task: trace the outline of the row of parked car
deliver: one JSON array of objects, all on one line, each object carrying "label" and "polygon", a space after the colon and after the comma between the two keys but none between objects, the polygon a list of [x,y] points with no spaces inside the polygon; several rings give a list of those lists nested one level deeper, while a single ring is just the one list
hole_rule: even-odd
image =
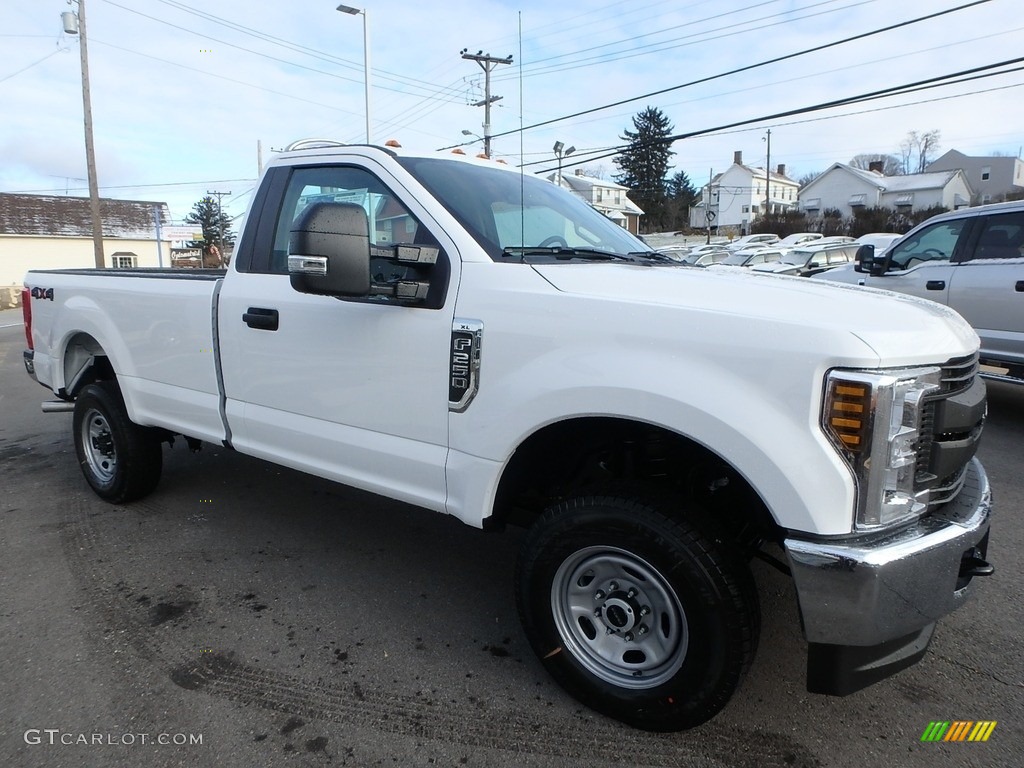
[{"label": "row of parked car", "polygon": [[844,236],[824,237],[819,233],[798,233],[782,238],[773,234],[753,234],[725,243],[663,248],[661,252],[687,265],[702,267],[746,267],[759,272],[803,276],[811,276],[854,261],[858,246],[869,243],[882,250],[901,236],[888,233],[876,233],[856,239]]}]

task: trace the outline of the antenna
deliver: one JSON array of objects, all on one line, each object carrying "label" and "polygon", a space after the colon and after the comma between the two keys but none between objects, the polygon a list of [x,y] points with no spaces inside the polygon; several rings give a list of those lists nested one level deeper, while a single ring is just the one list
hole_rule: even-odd
[{"label": "antenna", "polygon": [[[519,81],[519,115],[520,129],[519,133],[520,149],[520,193],[521,245],[525,246],[525,180],[524,157],[524,134],[523,127],[524,123],[523,98],[523,73],[522,64],[523,60],[522,47],[522,12],[518,11],[518,33],[519,55],[518,69]],[[525,251],[521,251],[520,260],[525,261]]]}]

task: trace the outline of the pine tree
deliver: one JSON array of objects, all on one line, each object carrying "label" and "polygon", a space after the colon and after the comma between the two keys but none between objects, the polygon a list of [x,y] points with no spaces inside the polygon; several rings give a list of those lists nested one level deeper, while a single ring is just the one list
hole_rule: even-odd
[{"label": "pine tree", "polygon": [[630,197],[644,212],[643,227],[646,232],[662,230],[669,224],[666,183],[670,157],[674,154],[670,148],[671,143],[665,140],[673,131],[673,126],[660,109],[649,107],[633,117],[633,131],[626,129],[620,139],[629,143],[629,147],[613,160],[621,171],[614,179],[630,189]]},{"label": "pine tree", "polygon": [[[207,195],[193,205],[193,210],[185,216],[185,221],[190,224],[200,225],[204,240],[189,242],[189,248],[202,248],[204,252],[204,265],[211,261],[210,256],[215,255],[214,261],[218,261],[217,266],[221,266],[225,263],[224,254],[225,249],[233,243],[235,238],[231,230],[232,226],[231,218],[223,212],[216,199]],[[217,251],[212,250],[216,245]]]},{"label": "pine tree", "polygon": [[684,171],[677,171],[668,181],[666,186],[667,192],[667,208],[669,216],[668,222],[671,227],[677,230],[685,228],[689,225],[689,208],[698,202],[698,191]]}]

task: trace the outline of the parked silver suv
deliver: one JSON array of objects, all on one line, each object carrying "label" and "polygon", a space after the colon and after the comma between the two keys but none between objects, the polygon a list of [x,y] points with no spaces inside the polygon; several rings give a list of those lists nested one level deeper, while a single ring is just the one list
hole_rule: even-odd
[{"label": "parked silver suv", "polygon": [[883,253],[876,253],[872,245],[861,246],[854,264],[828,271],[819,278],[880,288],[930,299],[951,307],[969,321],[981,338],[981,361],[1007,370],[1010,377],[1024,381],[1024,201],[969,208],[938,215],[917,226]]}]

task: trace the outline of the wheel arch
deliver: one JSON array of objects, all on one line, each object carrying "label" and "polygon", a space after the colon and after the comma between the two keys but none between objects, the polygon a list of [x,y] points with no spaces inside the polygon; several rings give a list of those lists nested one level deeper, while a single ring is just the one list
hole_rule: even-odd
[{"label": "wheel arch", "polygon": [[62,376],[62,385],[57,393],[61,396],[72,399],[76,397],[86,385],[99,381],[115,380],[116,376],[112,363],[102,345],[90,333],[79,331],[70,335],[63,346],[60,360]]},{"label": "wheel arch", "polygon": [[520,443],[499,475],[490,523],[529,526],[552,504],[577,493],[619,485],[642,485],[680,495],[708,512],[745,546],[754,546],[767,539],[778,539],[781,531],[763,498],[732,463],[692,438],[664,427],[635,419],[606,416],[580,416],[558,421],[539,428]]}]

